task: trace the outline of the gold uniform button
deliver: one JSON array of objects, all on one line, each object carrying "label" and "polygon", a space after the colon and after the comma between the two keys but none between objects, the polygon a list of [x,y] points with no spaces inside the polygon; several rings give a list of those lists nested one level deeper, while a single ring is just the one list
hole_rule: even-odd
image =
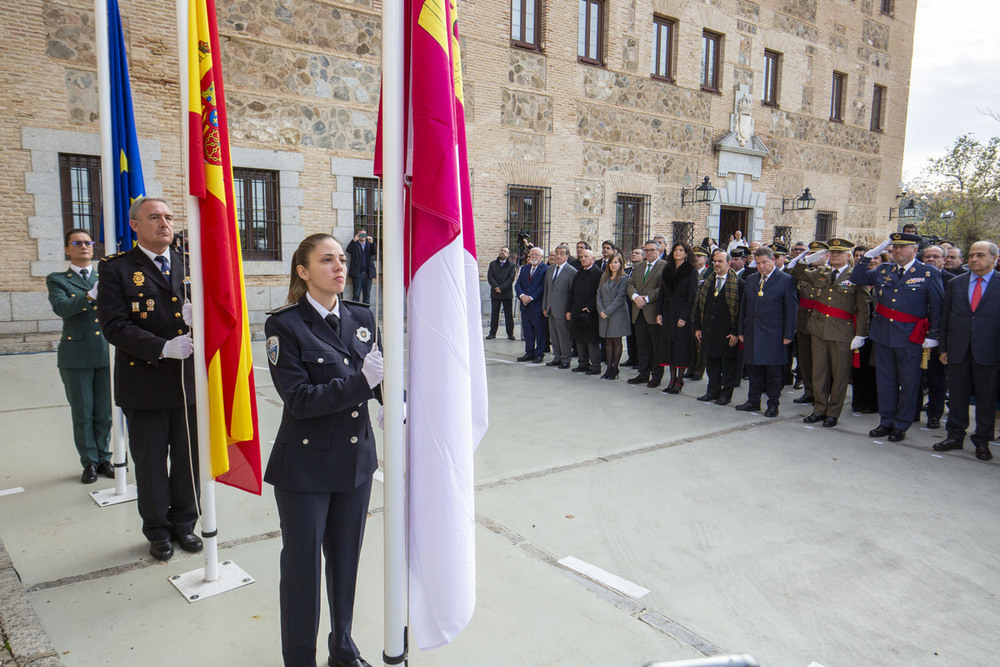
[{"label": "gold uniform button", "polygon": [[100,335],[100,331],[95,331],[94,334],[96,335]]},{"label": "gold uniform button", "polygon": [[309,441],[307,438],[302,440],[302,444],[306,445],[310,442]]},{"label": "gold uniform button", "polygon": [[129,362],[130,367],[135,365],[135,362]]},{"label": "gold uniform button", "polygon": [[178,329],[177,332],[179,334],[183,334],[183,330],[182,329]]},{"label": "gold uniform button", "polygon": [[94,322],[99,322],[99,320],[100,319],[96,318],[95,317]]},{"label": "gold uniform button", "polygon": [[181,313],[177,312],[175,312],[175,317],[180,317],[181,315]]},{"label": "gold uniform button", "polygon": [[76,294],[74,293],[70,295],[71,297],[71,298],[76,296]]},{"label": "gold uniform button", "polygon": [[176,296],[171,298],[172,302],[177,302],[178,300],[178,298]]},{"label": "gold uniform button", "polygon": [[72,340],[72,337],[71,336],[67,336],[67,340]]},{"label": "gold uniform button", "polygon": [[354,444],[358,442],[358,440],[357,436],[352,436],[350,440],[351,443]]},{"label": "gold uniform button", "polygon": [[893,297],[892,302],[896,302],[896,299],[894,298]]},{"label": "gold uniform button", "polygon": [[351,415],[352,418],[356,418],[359,416],[359,412],[357,411],[353,411]]}]

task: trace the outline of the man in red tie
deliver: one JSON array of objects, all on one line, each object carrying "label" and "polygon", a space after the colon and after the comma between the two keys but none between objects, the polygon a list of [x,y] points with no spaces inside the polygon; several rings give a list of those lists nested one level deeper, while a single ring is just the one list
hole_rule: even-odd
[{"label": "man in red tie", "polygon": [[1000,363],[1000,285],[995,284],[998,247],[993,242],[980,241],[973,244],[968,255],[969,271],[950,281],[947,287],[942,314],[940,344],[940,360],[947,372],[950,397],[946,439],[932,446],[935,451],[962,449],[969,422],[970,395],[976,397],[976,427],[971,439],[975,446],[977,458],[984,461],[993,459],[988,445],[995,431],[995,404],[997,392],[997,368]]}]

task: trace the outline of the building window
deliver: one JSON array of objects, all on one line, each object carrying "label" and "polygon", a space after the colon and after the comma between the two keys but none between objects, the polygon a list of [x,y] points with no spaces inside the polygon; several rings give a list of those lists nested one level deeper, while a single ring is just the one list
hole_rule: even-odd
[{"label": "building window", "polygon": [[538,50],[540,46],[541,20],[541,0],[511,0],[511,41],[514,46]]},{"label": "building window", "polygon": [[76,228],[87,230],[95,242],[94,258],[103,257],[105,253],[103,240],[102,215],[101,162],[98,156],[67,154],[60,153],[58,157],[63,225],[64,233]]},{"label": "building window", "polygon": [[843,122],[843,97],[846,81],[846,74],[834,71],[832,81],[830,120],[838,122]]},{"label": "building window", "polygon": [[546,249],[549,245],[551,188],[512,184],[507,187],[507,244],[520,265],[527,260],[528,244],[541,248],[547,257]]},{"label": "building window", "polygon": [[881,13],[890,16],[894,16],[894,0],[881,0]]},{"label": "building window", "polygon": [[695,246],[694,239],[694,222],[675,221],[672,223],[673,229],[673,234],[672,245],[682,241],[686,243],[693,248]]},{"label": "building window", "polygon": [[836,232],[836,220],[837,216],[836,212],[822,211],[818,211],[816,217],[816,223],[815,240],[825,242],[834,237]]},{"label": "building window", "polygon": [[604,0],[579,0],[578,49],[578,61],[599,65],[603,65],[604,45]]},{"label": "building window", "polygon": [[380,179],[376,178],[365,178],[355,177],[353,181],[354,185],[354,232],[364,229],[377,247],[380,241],[380,235],[382,211],[382,191]]},{"label": "building window", "polygon": [[780,74],[781,54],[769,50],[765,50],[764,55],[764,78],[763,105],[778,107],[779,103],[779,90]]},{"label": "building window", "polygon": [[712,92],[718,92],[720,87],[720,60],[723,35],[704,30],[703,35],[703,56],[701,66],[701,89]]},{"label": "building window", "polygon": [[233,174],[237,218],[239,225],[243,259],[247,261],[254,260],[281,260],[280,215],[280,206],[278,180],[278,171],[251,169],[233,167]]},{"label": "building window", "polygon": [[662,17],[654,15],[653,24],[652,62],[651,71],[652,76],[673,82],[674,78],[674,50],[676,21]]},{"label": "building window", "polygon": [[650,195],[627,193],[618,193],[616,199],[616,222],[615,239],[625,258],[630,257],[631,251],[636,248],[641,248],[645,241],[650,238]]},{"label": "building window", "polygon": [[875,84],[873,91],[872,112],[870,129],[873,131],[882,132],[884,128],[884,118],[886,95],[886,87]]},{"label": "building window", "polygon": [[773,236],[781,239],[781,243],[787,247],[791,246],[792,238],[792,226],[776,226],[774,230],[774,234]]}]

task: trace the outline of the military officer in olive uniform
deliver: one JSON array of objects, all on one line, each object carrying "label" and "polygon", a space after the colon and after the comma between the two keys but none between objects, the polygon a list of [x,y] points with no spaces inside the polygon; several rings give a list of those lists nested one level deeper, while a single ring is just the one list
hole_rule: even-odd
[{"label": "military officer in olive uniform", "polygon": [[57,363],[71,410],[74,440],[83,470],[81,481],[86,484],[96,482],[98,473],[114,478],[109,445],[112,424],[108,344],[103,335],[97,318],[96,291],[98,276],[91,263],[94,244],[89,233],[82,229],[73,229],[66,233],[64,251],[72,262],[66,271],[51,273],[46,279],[49,300],[54,312],[64,320],[57,355]]},{"label": "military officer in olive uniform", "polygon": [[[790,345],[789,354],[793,352],[797,359],[796,376],[796,388],[800,381],[805,393],[792,401],[797,404],[810,404],[814,402],[814,393],[812,383],[812,344],[808,324],[813,310],[817,302],[818,290],[815,286],[797,278],[796,283],[799,299],[799,307],[796,320],[796,335],[794,345],[794,351]],[[826,243],[818,241],[812,241],[808,247],[810,254],[829,249]],[[789,363],[790,369],[792,360],[790,356]]]},{"label": "military officer in olive uniform", "polygon": [[[844,239],[835,238],[828,241],[829,250],[799,256],[792,261],[790,270],[792,277],[817,289],[816,303],[810,314],[807,326],[811,340],[812,384],[814,401],[812,414],[804,418],[804,422],[810,424],[822,421],[824,427],[835,427],[842,411],[851,375],[853,351],[862,346],[868,333],[870,295],[869,288],[851,283],[849,278],[851,250],[854,244]],[[821,265],[828,254],[830,265]]]},{"label": "military officer in olive uniform", "polygon": [[115,402],[122,407],[128,420],[129,444],[137,481],[138,507],[151,556],[165,561],[173,555],[172,537],[187,552],[201,551],[203,542],[192,533],[197,519],[198,452],[192,353],[193,345],[189,330],[190,306],[185,306],[186,289],[184,257],[169,247],[173,240],[173,214],[164,200],[147,197],[135,200],[130,208],[130,225],[137,235],[137,245],[131,250],[106,258],[101,264],[98,297],[98,315],[108,341],[115,346]]},{"label": "military officer in olive uniform", "polygon": [[864,254],[865,258],[875,258],[891,245],[894,263],[885,262],[870,271],[862,260],[854,268],[849,279],[857,285],[874,285],[876,297],[875,314],[871,321],[869,334],[875,345],[880,425],[868,433],[872,437],[888,436],[889,441],[897,442],[904,439],[907,430],[914,420],[920,389],[922,348],[936,348],[943,298],[942,280],[937,269],[916,259],[917,245],[921,237],[915,234],[893,233],[888,240]]}]

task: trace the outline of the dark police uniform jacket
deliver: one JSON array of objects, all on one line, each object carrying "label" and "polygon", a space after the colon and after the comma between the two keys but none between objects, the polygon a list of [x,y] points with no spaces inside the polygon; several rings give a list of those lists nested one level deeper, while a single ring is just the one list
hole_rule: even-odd
[{"label": "dark police uniform jacket", "polygon": [[277,487],[294,492],[338,492],[349,491],[368,481],[377,468],[376,446],[368,411],[368,400],[377,396],[362,373],[363,361],[375,341],[376,327],[373,315],[366,305],[340,300],[340,333],[339,337],[304,296],[298,302],[273,311],[265,323],[266,345],[272,381],[284,404],[281,422],[263,480]]},{"label": "dark police uniform jacket", "polygon": [[[936,267],[914,260],[912,266],[907,270],[902,278],[898,277],[898,266],[893,263],[883,263],[871,270],[866,270],[864,262],[859,262],[854,268],[850,276],[851,282],[861,285],[874,285],[877,298],[877,303],[894,310],[913,316],[930,320],[927,338],[937,339],[944,295],[941,277]],[[869,336],[874,342],[891,347],[903,347],[918,345],[908,340],[915,325],[888,318],[876,313],[870,322]]]},{"label": "dark police uniform jacket", "polygon": [[164,276],[158,266],[137,246],[131,250],[104,258],[101,262],[97,304],[100,323],[108,342],[115,346],[114,392],[116,405],[130,409],[161,409],[181,407],[186,402],[182,388],[182,373],[187,405],[195,402],[193,375],[193,357],[183,360],[159,358],[166,341],[190,331],[183,321],[181,311],[187,291],[184,257],[170,249],[170,276]]},{"label": "dark police uniform jacket", "polygon": [[106,368],[109,364],[109,352],[108,345],[99,325],[96,302],[89,300],[87,294],[97,280],[97,273],[92,265],[90,274],[86,280],[71,268],[48,275],[46,279],[49,300],[54,312],[63,319],[62,333],[57,353],[57,367],[64,369]]}]

